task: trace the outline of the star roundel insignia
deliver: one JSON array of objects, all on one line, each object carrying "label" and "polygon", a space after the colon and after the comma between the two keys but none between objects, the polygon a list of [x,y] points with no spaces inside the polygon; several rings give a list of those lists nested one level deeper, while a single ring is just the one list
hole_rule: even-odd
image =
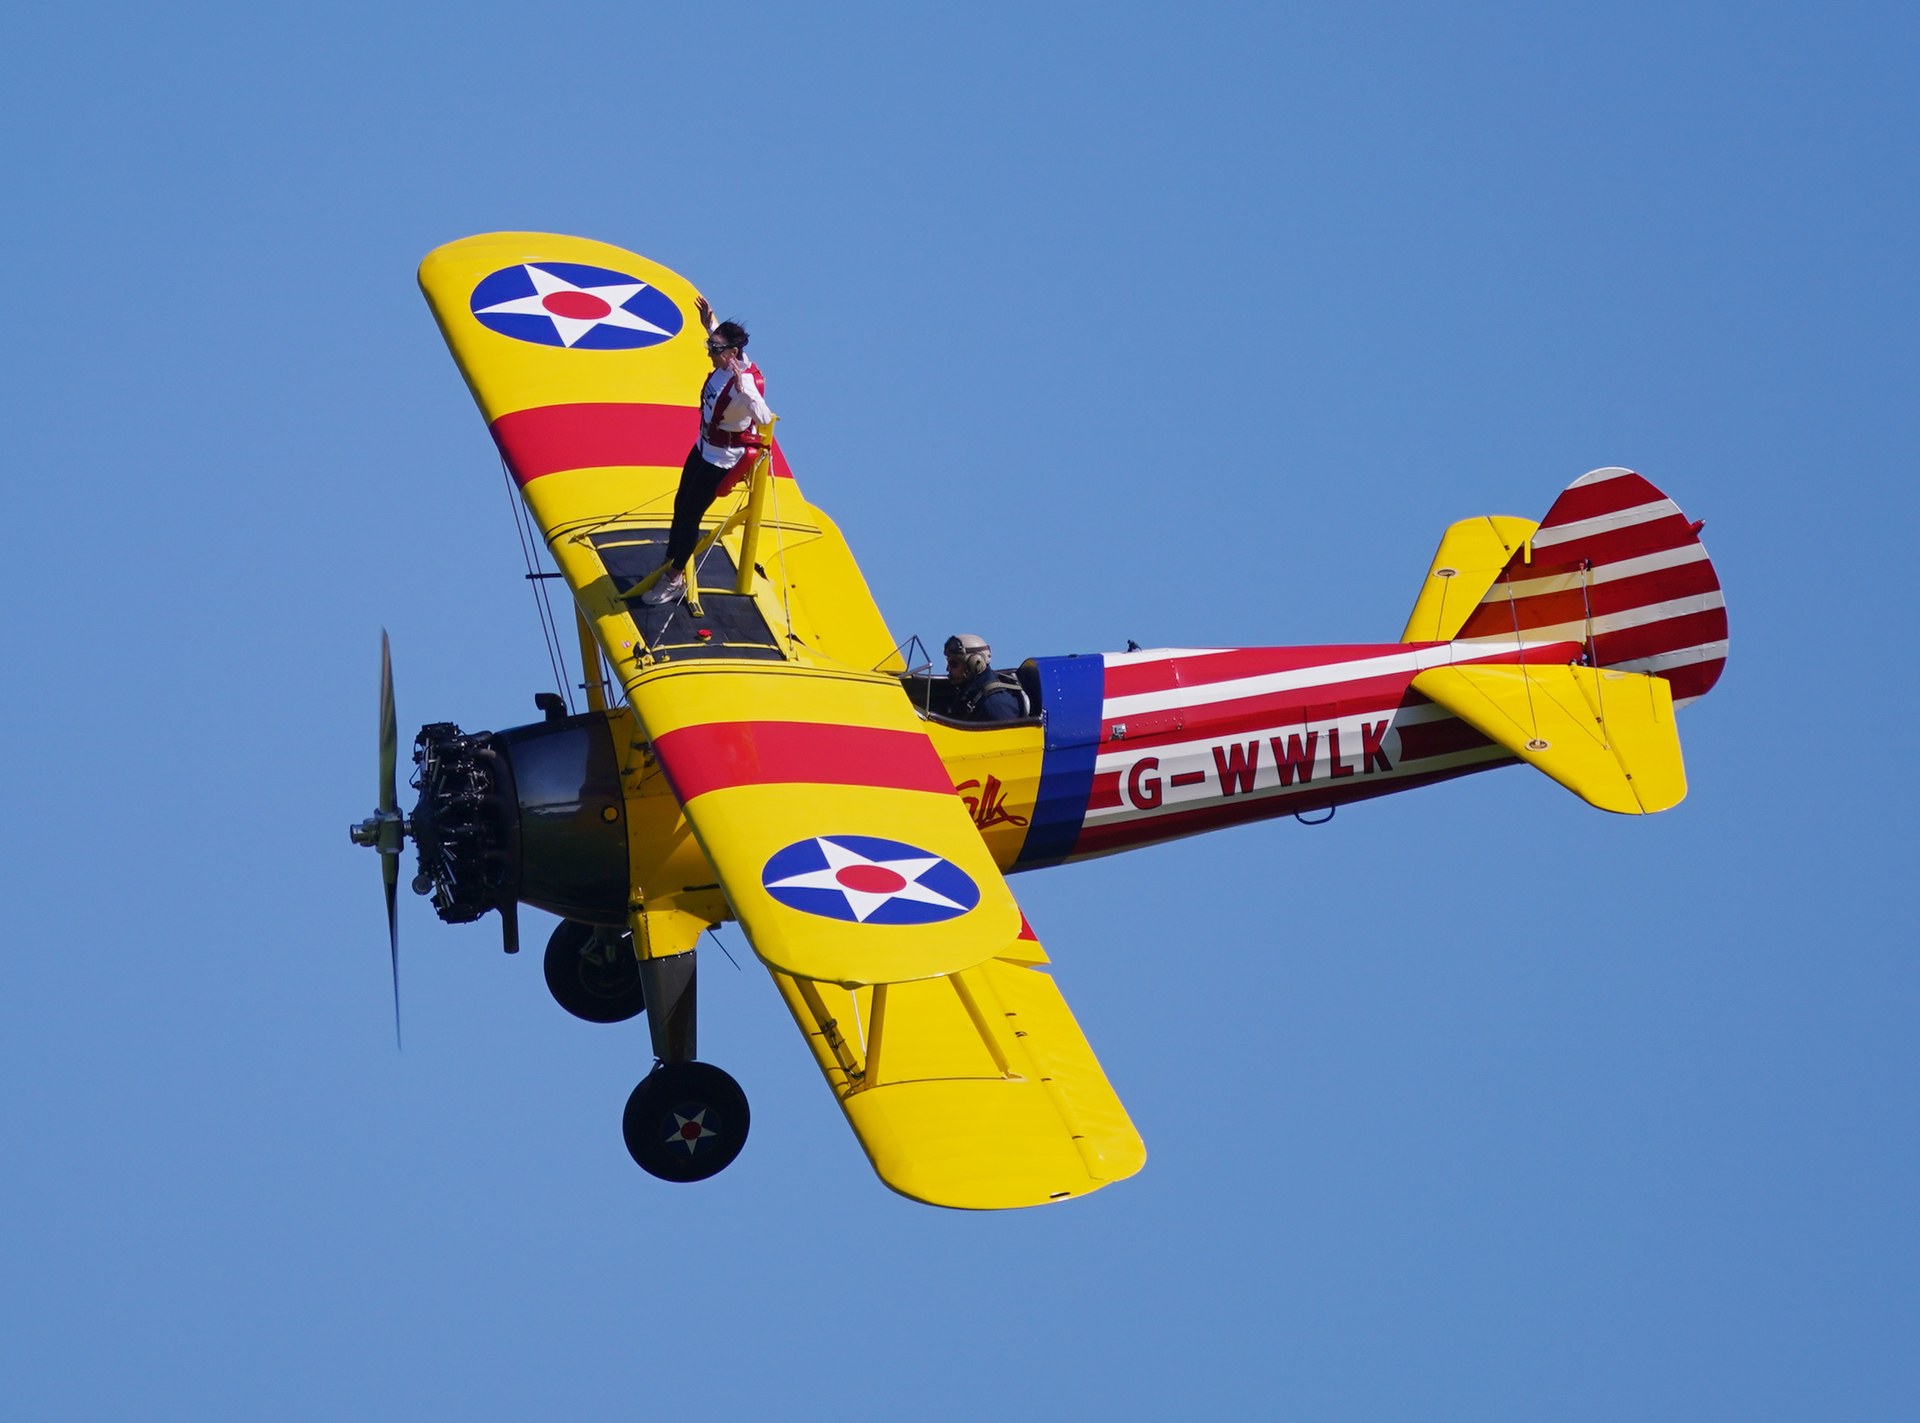
[{"label": "star roundel insignia", "polygon": [[618,350],[648,347],[670,339],[682,329],[685,320],[677,306],[657,289],[632,276],[609,269],[578,263],[545,262],[520,264],[493,272],[475,286],[469,303],[475,319],[492,331],[521,341],[573,349]]},{"label": "star roundel insignia", "polygon": [[711,1108],[689,1104],[672,1109],[663,1125],[667,1132],[661,1143],[668,1148],[684,1147],[689,1156],[697,1154],[701,1141],[719,1136],[706,1125]]},{"label": "star roundel insignia", "polygon": [[838,835],[806,838],[775,853],[763,868],[762,882],[769,895],[787,907],[828,918],[864,924],[917,925],[946,921],[971,911],[981,900],[981,892],[972,879],[953,862],[909,844],[871,836]]}]

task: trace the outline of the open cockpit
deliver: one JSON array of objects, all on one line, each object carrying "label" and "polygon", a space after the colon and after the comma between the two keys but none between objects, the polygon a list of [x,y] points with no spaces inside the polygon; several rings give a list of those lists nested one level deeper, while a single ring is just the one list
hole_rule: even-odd
[{"label": "open cockpit", "polygon": [[1037,664],[1029,658],[1016,670],[997,674],[1015,680],[1025,702],[1026,715],[1010,720],[986,721],[965,716],[958,702],[958,688],[946,675],[934,675],[928,666],[899,674],[899,680],[917,714],[925,721],[962,730],[976,731],[999,730],[1017,726],[1039,726],[1045,721],[1041,681]]}]

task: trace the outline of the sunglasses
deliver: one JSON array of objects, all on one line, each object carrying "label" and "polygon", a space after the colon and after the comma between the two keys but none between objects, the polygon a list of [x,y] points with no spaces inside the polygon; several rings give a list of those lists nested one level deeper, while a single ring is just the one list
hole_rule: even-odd
[{"label": "sunglasses", "polygon": [[728,351],[738,349],[733,345],[717,345],[708,343],[706,348],[710,354],[720,354]]}]

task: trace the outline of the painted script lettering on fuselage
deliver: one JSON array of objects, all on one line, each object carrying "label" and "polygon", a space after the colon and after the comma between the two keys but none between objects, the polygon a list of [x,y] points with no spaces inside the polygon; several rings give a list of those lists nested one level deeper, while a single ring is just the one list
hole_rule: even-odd
[{"label": "painted script lettering on fuselage", "polygon": [[1391,772],[1397,747],[1390,747],[1390,718],[1339,722],[1230,740],[1202,748],[1186,747],[1160,755],[1143,755],[1128,765],[1120,779],[1125,803],[1136,810],[1156,810],[1166,803],[1169,793],[1204,785],[1200,792],[1179,799],[1228,798],[1264,790],[1340,782],[1348,778]]},{"label": "painted script lettering on fuselage", "polygon": [[1030,818],[1007,810],[1002,784],[998,778],[990,774],[984,780],[973,779],[957,784],[955,788],[967,806],[977,828],[984,830],[1003,823],[1026,827]]}]

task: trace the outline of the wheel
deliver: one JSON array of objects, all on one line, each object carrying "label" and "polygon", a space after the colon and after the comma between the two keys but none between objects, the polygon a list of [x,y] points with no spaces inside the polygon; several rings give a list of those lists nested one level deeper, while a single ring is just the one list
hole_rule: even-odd
[{"label": "wheel", "polygon": [[735,1160],[745,1143],[751,1121],[746,1095],[730,1075],[709,1063],[683,1062],[658,1066],[630,1095],[623,1118],[623,1132],[628,1150],[637,1164],[656,1178],[678,1182],[705,1180],[715,1175]]},{"label": "wheel", "polygon": [[564,919],[551,936],[544,956],[544,972],[549,991],[559,1005],[574,1016],[594,1023],[613,1023],[629,1020],[645,1010],[645,1002],[630,934],[609,942],[597,939],[592,925]]}]

